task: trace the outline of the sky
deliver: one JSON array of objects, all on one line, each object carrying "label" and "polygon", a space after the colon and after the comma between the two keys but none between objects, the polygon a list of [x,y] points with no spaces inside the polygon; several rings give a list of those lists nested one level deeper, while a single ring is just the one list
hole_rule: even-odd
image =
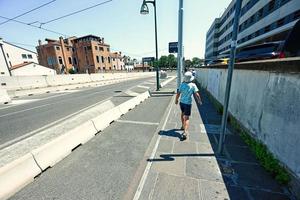
[{"label": "sky", "polygon": [[[139,12],[143,0],[112,0],[112,1],[91,9],[63,19],[51,22],[42,26],[44,28],[59,32],[67,36],[76,36],[78,37],[91,34],[105,38],[105,43],[111,44],[111,51],[120,51],[124,54],[134,58],[140,59],[143,57],[155,56],[154,14],[153,5],[149,5],[150,14],[142,16]],[[188,60],[194,57],[204,58],[205,44],[206,33],[215,18],[220,16],[232,0],[184,0],[184,18],[183,33],[184,55]],[[15,19],[27,23],[33,23],[39,27],[39,24],[90,6],[106,1],[107,0],[85,0],[83,1],[75,0],[0,0],[0,16],[10,18],[12,18],[25,12],[48,2],[54,1],[46,6],[20,17]],[[168,43],[177,41],[178,37],[178,10],[179,0],[156,0],[157,7],[158,37],[158,42],[159,56],[164,55],[168,55]],[[39,39],[45,43],[45,38],[58,39],[60,35],[49,32],[36,28],[30,26],[10,21],[7,23],[0,25],[0,36],[5,41],[10,42],[34,51]],[[0,23],[6,20],[0,17]]]}]

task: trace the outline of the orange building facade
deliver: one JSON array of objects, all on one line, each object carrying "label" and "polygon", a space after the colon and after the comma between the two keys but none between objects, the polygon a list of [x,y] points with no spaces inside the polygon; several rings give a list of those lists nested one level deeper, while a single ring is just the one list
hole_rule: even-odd
[{"label": "orange building facade", "polygon": [[57,40],[46,39],[47,44],[43,44],[39,40],[39,44],[36,48],[38,53],[39,64],[43,65],[56,70],[58,74],[65,73],[70,73],[74,72],[83,73],[96,73],[104,71],[112,70],[113,65],[110,50],[110,45],[104,43],[104,39],[97,36],[91,35],[80,37],[72,37],[65,39],[61,37]]}]

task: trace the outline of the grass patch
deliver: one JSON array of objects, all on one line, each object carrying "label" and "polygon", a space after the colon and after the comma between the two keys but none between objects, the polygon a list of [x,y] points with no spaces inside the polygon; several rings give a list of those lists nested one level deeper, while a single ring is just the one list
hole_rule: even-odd
[{"label": "grass patch", "polygon": [[[279,183],[283,185],[287,185],[290,182],[291,178],[288,172],[280,163],[268,149],[266,145],[251,136],[250,132],[245,128],[231,115],[229,115],[229,122],[231,125],[239,134],[244,141],[249,147],[265,170],[269,172]],[[210,101],[216,109],[220,115],[223,111],[223,106],[204,88],[198,83],[197,84],[198,87],[204,89]]]}]

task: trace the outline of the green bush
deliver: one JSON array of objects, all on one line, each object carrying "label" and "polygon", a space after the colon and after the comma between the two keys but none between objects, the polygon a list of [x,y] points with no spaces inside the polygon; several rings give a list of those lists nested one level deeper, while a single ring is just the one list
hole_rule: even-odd
[{"label": "green bush", "polygon": [[69,72],[68,70],[69,74],[75,74],[77,72],[75,70],[71,68],[70,70],[69,68]]}]

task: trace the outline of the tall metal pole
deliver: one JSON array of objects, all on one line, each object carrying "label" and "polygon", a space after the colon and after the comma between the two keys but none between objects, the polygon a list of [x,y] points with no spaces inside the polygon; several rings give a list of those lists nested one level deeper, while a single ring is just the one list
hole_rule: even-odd
[{"label": "tall metal pole", "polygon": [[239,22],[241,8],[242,0],[236,0],[235,16],[234,19],[233,32],[231,45],[230,62],[228,68],[228,73],[226,87],[225,94],[224,107],[223,111],[222,122],[219,140],[218,149],[218,154],[222,153],[225,140],[225,135],[227,122],[228,114],[228,108],[230,95],[231,85],[235,59],[237,40],[237,36],[238,32]]},{"label": "tall metal pole", "polygon": [[155,63],[156,67],[156,87],[157,89],[155,90],[159,91],[160,87],[159,78],[159,73],[158,58],[158,46],[157,31],[157,22],[156,7],[156,0],[154,0],[154,10],[155,26],[155,39],[156,55],[156,63],[155,61],[156,65]]},{"label": "tall metal pole", "polygon": [[183,7],[183,0],[179,0],[179,7],[178,24],[178,47],[177,64],[177,90],[179,89],[181,82],[181,78],[183,66],[183,16],[184,12]]}]

